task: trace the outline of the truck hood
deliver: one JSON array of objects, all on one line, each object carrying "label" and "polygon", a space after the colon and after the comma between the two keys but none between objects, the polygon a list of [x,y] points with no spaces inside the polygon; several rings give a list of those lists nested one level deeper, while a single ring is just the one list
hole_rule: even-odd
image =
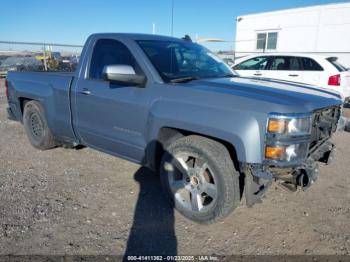
[{"label": "truck hood", "polygon": [[204,79],[191,82],[188,84],[193,88],[197,88],[215,92],[230,94],[255,100],[264,101],[268,103],[284,105],[306,110],[311,111],[318,109],[342,104],[341,96],[335,92],[325,90],[321,90],[317,87],[297,83],[266,79],[255,78],[234,77],[230,78]]}]

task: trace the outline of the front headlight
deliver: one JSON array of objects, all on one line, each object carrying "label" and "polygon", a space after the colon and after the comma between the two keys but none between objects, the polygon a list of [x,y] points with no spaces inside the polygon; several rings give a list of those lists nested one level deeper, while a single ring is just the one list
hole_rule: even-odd
[{"label": "front headlight", "polygon": [[300,135],[307,135],[311,134],[311,123],[312,119],[311,115],[283,115],[271,114],[268,119],[267,132],[271,134],[276,134],[293,135],[291,136]]},{"label": "front headlight", "polygon": [[301,144],[281,145],[266,145],[265,150],[265,158],[269,160],[282,161],[292,162],[305,159],[307,155],[308,151],[308,143],[299,143]]},{"label": "front headlight", "polygon": [[268,117],[266,132],[265,152],[265,159],[274,163],[294,163],[303,161],[307,157],[311,135],[312,127],[312,114],[283,114],[271,113]]}]

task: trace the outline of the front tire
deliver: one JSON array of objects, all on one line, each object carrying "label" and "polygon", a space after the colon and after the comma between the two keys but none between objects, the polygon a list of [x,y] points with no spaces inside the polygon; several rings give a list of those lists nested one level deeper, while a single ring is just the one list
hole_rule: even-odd
[{"label": "front tire", "polygon": [[219,142],[200,136],[191,135],[186,137],[181,138],[170,144],[165,151],[161,162],[160,173],[162,185],[171,202],[178,211],[186,217],[196,222],[206,224],[215,222],[221,220],[227,216],[238,206],[240,201],[239,178],[239,174],[235,169],[229,153],[226,147]]},{"label": "front tire", "polygon": [[53,148],[57,145],[52,133],[48,126],[43,107],[39,102],[35,101],[30,101],[25,104],[24,108],[23,119],[24,128],[26,132],[28,138],[32,146],[36,148],[41,150],[45,150]]}]

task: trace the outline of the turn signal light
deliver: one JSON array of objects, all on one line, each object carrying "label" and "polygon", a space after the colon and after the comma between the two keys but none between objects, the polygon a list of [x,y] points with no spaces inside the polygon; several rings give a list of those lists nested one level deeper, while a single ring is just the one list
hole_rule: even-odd
[{"label": "turn signal light", "polygon": [[285,147],[273,146],[266,146],[265,151],[265,157],[268,159],[282,159],[285,153]]},{"label": "turn signal light", "polygon": [[286,131],[287,125],[288,123],[283,119],[270,119],[268,125],[268,131],[271,133],[284,133]]}]

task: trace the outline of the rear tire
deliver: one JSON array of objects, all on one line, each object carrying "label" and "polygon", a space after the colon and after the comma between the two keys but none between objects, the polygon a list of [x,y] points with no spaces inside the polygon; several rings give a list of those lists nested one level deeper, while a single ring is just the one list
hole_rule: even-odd
[{"label": "rear tire", "polygon": [[39,102],[35,101],[30,101],[25,104],[24,108],[23,119],[24,128],[26,132],[28,138],[32,146],[36,148],[41,150],[45,150],[53,148],[57,146],[57,144],[51,131],[48,126],[44,110],[42,106]]},{"label": "rear tire", "polygon": [[240,201],[239,178],[239,173],[235,170],[233,162],[226,147],[219,142],[200,136],[191,135],[177,140],[172,143],[166,148],[161,162],[160,173],[162,185],[173,206],[184,216],[198,223],[207,224],[219,221],[226,217],[238,206]]}]

